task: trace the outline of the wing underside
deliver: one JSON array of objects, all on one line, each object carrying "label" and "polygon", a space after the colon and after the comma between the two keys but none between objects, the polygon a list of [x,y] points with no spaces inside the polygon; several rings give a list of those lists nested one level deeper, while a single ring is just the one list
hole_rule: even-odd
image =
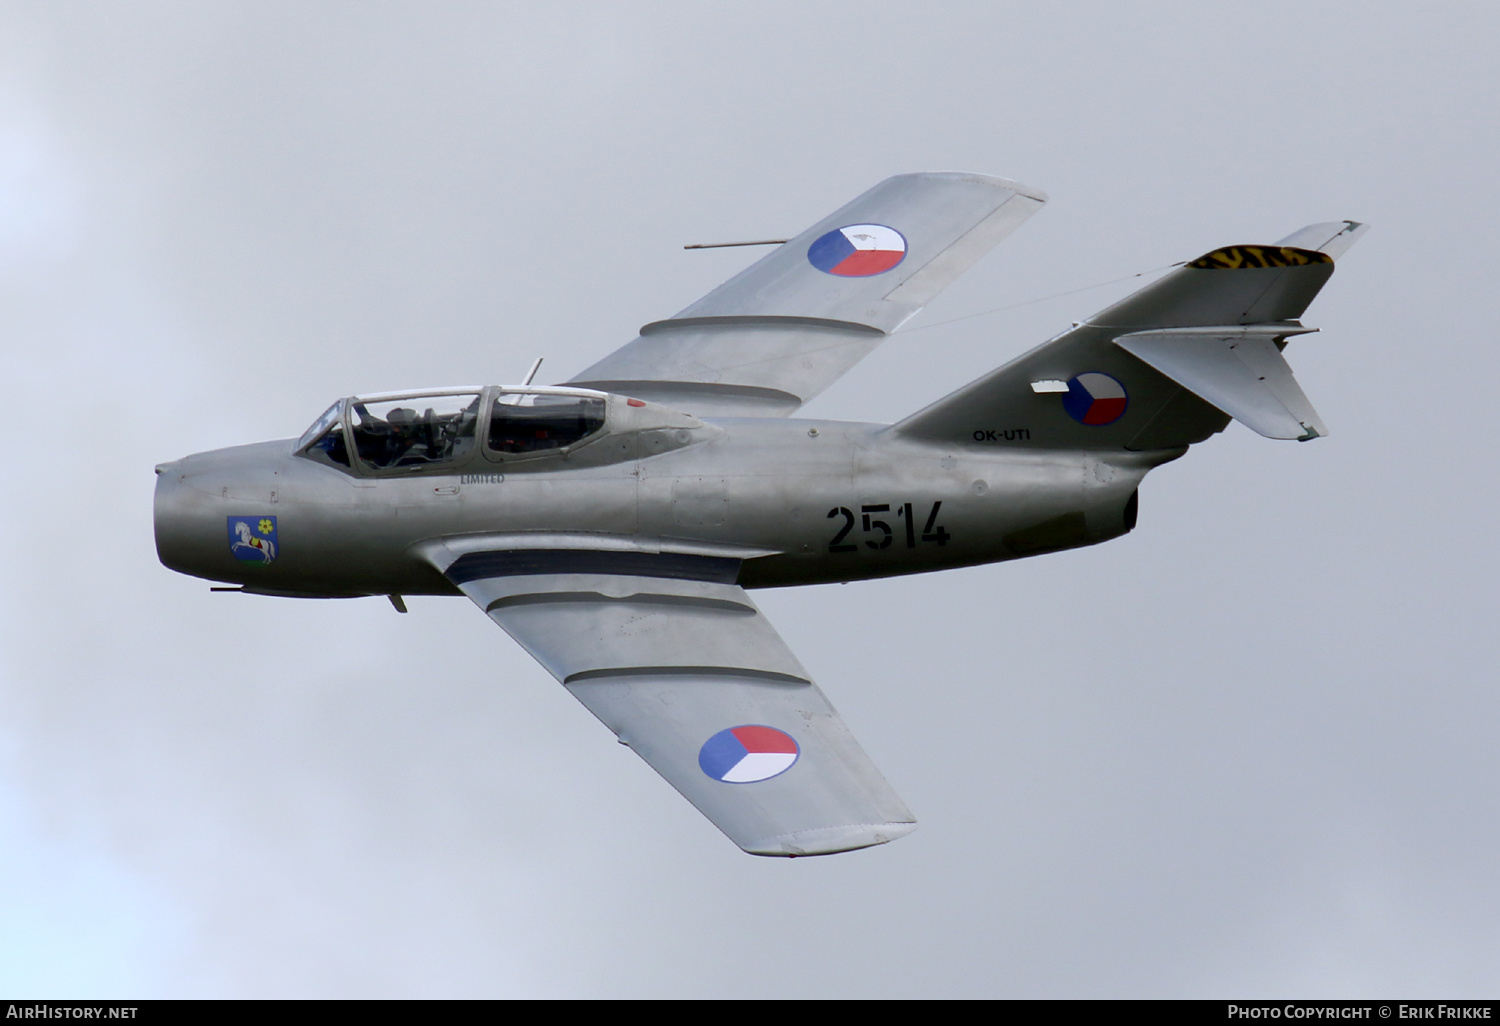
[{"label": "wing underside", "polygon": [[730,556],[660,551],[490,547],[460,551],[438,545],[427,557],[619,737],[740,847],[753,854],[791,856],[834,853],[883,843],[913,830],[916,822],[801,665],[745,592],[734,583],[741,560]]},{"label": "wing underside", "polygon": [[786,416],[866,357],[881,341],[1041,207],[1047,196],[1014,181],[975,174],[923,173],[891,177],[783,245],[672,318],[646,325],[638,338],[571,379],[570,383],[675,405],[701,416]]}]

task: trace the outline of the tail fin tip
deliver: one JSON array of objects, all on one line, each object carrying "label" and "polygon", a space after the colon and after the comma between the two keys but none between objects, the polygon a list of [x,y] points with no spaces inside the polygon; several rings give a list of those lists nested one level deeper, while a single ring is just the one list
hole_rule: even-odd
[{"label": "tail fin tip", "polygon": [[1286,247],[1320,252],[1335,260],[1342,256],[1370,227],[1368,223],[1346,220],[1313,224],[1299,230],[1274,244],[1279,247]]}]

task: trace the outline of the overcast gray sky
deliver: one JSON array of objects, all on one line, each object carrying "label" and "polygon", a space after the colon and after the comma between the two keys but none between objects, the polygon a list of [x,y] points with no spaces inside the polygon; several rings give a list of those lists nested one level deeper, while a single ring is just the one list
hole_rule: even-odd
[{"label": "overcast gray sky", "polygon": [[[548,3],[37,3],[0,4],[0,317],[9,443],[0,521],[0,993],[19,996],[1494,996],[1500,985],[1494,396],[1500,14],[1485,4]],[[872,851],[792,862],[743,856],[466,601],[419,597],[401,618],[382,600],[317,603],[218,594],[157,564],[150,531],[152,464],[197,450],[299,433],[334,397],[362,390],[518,379],[537,355],[549,381],[566,378],[743,267],[754,252],[683,252],[683,243],[792,234],[893,172],[972,169],[1047,189],[1053,202],[911,323],[912,328],[1090,285],[1335,218],[1373,222],[1305,319],[1323,329],[1288,352],[1333,435],[1309,445],[1270,442],[1237,425],[1145,482],[1138,531],[1099,548],[904,580],[761,593],[757,598],[923,824],[911,837]],[[890,421],[942,395],[1130,290],[1126,282],[897,337],[806,409],[814,416]]]}]

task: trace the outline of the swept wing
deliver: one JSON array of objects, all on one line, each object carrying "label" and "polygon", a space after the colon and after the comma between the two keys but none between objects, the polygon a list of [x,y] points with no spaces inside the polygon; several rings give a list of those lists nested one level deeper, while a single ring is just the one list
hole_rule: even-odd
[{"label": "swept wing", "polygon": [[1044,204],[1046,194],[1007,179],[964,173],[919,173],[889,178],[783,245],[673,317],[643,326],[639,337],[571,379],[569,383],[671,404],[700,416],[785,416],[829,386]]},{"label": "swept wing", "polygon": [[914,829],[915,820],[801,665],[743,589],[735,584],[742,554],[714,548],[666,550],[635,539],[525,536],[457,540],[427,546],[425,556],[628,745],[740,847],[753,854],[788,856],[828,854],[887,842]]}]

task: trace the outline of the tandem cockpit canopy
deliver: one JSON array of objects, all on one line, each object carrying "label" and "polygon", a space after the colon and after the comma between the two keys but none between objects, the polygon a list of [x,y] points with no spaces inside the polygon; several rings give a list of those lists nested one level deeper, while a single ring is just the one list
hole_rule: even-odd
[{"label": "tandem cockpit canopy", "polygon": [[600,396],[519,391],[498,393],[489,418],[488,447],[495,452],[516,454],[542,451],[570,446],[601,430],[605,424],[606,400]]},{"label": "tandem cockpit canopy", "polygon": [[471,388],[407,394],[397,393],[341,399],[324,412],[297,441],[297,452],[304,457],[343,468],[377,472],[412,471],[461,463],[475,455],[482,439],[485,456],[501,459],[570,448],[604,431],[608,396],[590,390],[554,388]]}]

